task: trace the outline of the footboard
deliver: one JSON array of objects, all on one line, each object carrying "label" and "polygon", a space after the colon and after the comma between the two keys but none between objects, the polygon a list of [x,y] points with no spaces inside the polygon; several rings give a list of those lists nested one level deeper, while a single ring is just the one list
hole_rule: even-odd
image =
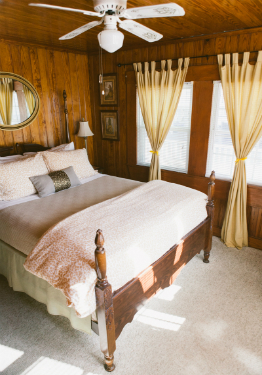
[{"label": "footboard", "polygon": [[198,253],[206,247],[206,238],[209,232],[210,224],[210,219],[209,217],[199,225],[180,241],[181,242],[173,247],[164,255],[130,282],[118,290],[113,293],[113,301],[115,321],[115,334],[117,339],[125,326],[125,325],[132,322],[134,316],[141,307],[159,291],[164,289],[171,285],[175,280],[184,266]]},{"label": "footboard", "polygon": [[98,327],[96,322],[92,322],[92,327],[94,331],[100,335],[101,350],[104,354],[105,360],[105,369],[108,371],[113,371],[115,367],[113,362],[114,358],[113,354],[115,350],[115,340],[118,338],[126,324],[131,322],[139,309],[151,298],[159,291],[171,285],[179,274],[183,267],[198,253],[204,249],[204,262],[208,264],[212,244],[214,205],[215,172],[212,172],[208,186],[207,218],[195,228],[185,236],[165,254],[136,277],[119,289],[113,293],[106,276],[106,255],[104,247],[103,249],[104,239],[101,230],[98,229],[95,242],[97,247],[95,252],[96,266],[96,270],[98,279],[96,287]]}]

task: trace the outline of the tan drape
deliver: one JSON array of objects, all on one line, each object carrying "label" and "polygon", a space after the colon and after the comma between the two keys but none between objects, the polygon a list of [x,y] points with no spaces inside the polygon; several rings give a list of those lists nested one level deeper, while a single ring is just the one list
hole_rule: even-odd
[{"label": "tan drape", "polygon": [[31,115],[33,113],[35,105],[35,100],[33,95],[30,89],[29,89],[24,85],[23,84],[23,89],[26,100],[30,114]]},{"label": "tan drape", "polygon": [[245,160],[246,158],[262,135],[262,51],[260,51],[257,60],[256,65],[249,65],[249,52],[244,53],[242,66],[238,66],[238,53],[233,54],[233,63],[231,67],[230,62],[230,54],[225,54],[225,64],[223,67],[223,55],[218,55],[218,61],[224,96],[229,127],[236,157],[236,162],[233,177],[229,194],[227,207],[222,229],[221,237],[227,246],[241,248],[248,245],[248,236],[246,210],[247,200],[247,190]]},{"label": "tan drape", "polygon": [[161,179],[161,173],[159,159],[159,152],[163,144],[171,126],[178,104],[187,73],[189,62],[189,58],[184,59],[184,67],[182,70],[183,59],[178,59],[178,70],[172,71],[172,60],[167,60],[167,71],[165,59],[161,61],[161,72],[156,71],[156,61],[151,61],[151,69],[149,73],[149,62],[144,63],[144,74],[142,71],[142,63],[133,63],[136,74],[136,80],[141,110],[143,117],[147,133],[152,149],[152,155],[149,176],[149,180]]},{"label": "tan drape", "polygon": [[8,78],[4,78],[0,79],[0,115],[4,125],[11,125],[12,118],[12,114],[13,86],[13,80]]}]

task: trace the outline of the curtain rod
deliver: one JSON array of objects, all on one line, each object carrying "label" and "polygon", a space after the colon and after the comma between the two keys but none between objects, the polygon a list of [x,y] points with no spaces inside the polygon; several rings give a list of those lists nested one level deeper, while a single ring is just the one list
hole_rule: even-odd
[{"label": "curtain rod", "polygon": [[[203,58],[207,58],[208,61],[209,57],[217,57],[218,55],[219,54],[215,54],[213,55],[209,55],[195,56],[189,57],[190,59]],[[119,67],[129,65],[133,65],[133,63],[129,63],[123,64],[120,63],[116,65]],[[257,53],[260,51],[248,51],[246,52],[252,53]],[[245,52],[234,52],[232,53],[244,54]],[[179,60],[179,58],[175,58],[170,60],[173,60],[171,61]],[[160,62],[163,60],[155,60],[155,62]],[[167,60],[169,60],[168,58]]]}]

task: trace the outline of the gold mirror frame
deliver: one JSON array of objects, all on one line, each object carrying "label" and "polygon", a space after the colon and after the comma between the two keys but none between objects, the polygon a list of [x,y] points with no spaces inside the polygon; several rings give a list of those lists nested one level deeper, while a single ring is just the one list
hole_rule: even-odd
[{"label": "gold mirror frame", "polygon": [[12,125],[8,126],[0,123],[0,130],[11,131],[13,131],[21,129],[31,124],[37,117],[39,113],[40,105],[40,98],[35,88],[29,81],[22,77],[14,73],[6,72],[1,72],[0,70],[0,78],[9,78],[14,79],[20,82],[30,89],[33,95],[34,95],[35,103],[35,107],[33,112],[29,118],[22,122],[16,125]]}]

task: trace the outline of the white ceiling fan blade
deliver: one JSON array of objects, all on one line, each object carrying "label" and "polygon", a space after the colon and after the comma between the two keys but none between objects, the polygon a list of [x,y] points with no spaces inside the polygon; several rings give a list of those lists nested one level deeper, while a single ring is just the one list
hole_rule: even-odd
[{"label": "white ceiling fan blade", "polygon": [[164,35],[160,34],[149,28],[134,21],[130,20],[125,20],[127,21],[120,21],[119,23],[119,27],[143,39],[149,42],[154,42],[160,40],[163,36]]},{"label": "white ceiling fan blade", "polygon": [[87,24],[80,27],[81,28],[76,29],[73,31],[59,38],[59,40],[64,40],[71,39],[94,27],[99,25],[102,24],[103,20],[99,21],[93,21]]},{"label": "white ceiling fan blade", "polygon": [[183,8],[177,4],[173,3],[169,3],[165,4],[161,4],[150,6],[140,7],[127,9],[122,12],[121,11],[120,17],[124,17],[128,19],[154,18],[159,17],[167,17],[182,16],[186,13],[185,12]]},{"label": "white ceiling fan blade", "polygon": [[60,10],[76,12],[81,13],[87,15],[101,17],[104,15],[97,12],[94,12],[90,11],[77,9],[65,7],[56,6],[52,5],[37,3],[30,3],[29,6],[41,7],[43,8],[56,9]]}]

